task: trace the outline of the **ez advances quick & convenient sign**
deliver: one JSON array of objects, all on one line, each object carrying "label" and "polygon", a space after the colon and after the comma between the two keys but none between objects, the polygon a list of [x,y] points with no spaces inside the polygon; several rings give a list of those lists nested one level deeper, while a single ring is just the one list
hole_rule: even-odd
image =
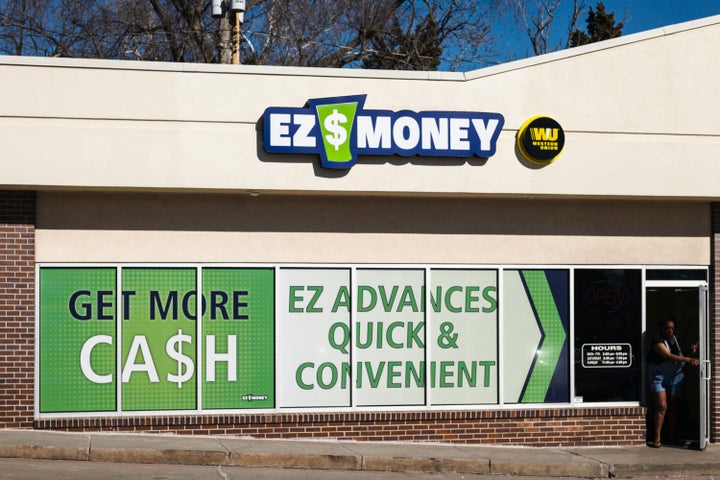
[{"label": "ez advances quick & convenient sign", "polygon": [[308,101],[309,108],[270,107],[263,113],[264,129],[264,148],[269,153],[300,154],[319,154],[323,168],[349,169],[356,163],[359,155],[382,155],[456,157],[490,157],[496,152],[496,142],[504,123],[504,117],[500,113],[427,111],[423,112],[378,110],[363,110],[366,95],[313,99]]}]

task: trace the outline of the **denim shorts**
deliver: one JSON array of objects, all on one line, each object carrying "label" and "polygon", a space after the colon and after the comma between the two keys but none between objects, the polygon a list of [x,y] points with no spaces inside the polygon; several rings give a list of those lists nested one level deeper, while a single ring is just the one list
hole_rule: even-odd
[{"label": "denim shorts", "polygon": [[682,372],[682,364],[678,365],[673,362],[666,361],[658,365],[650,364],[649,369],[649,379],[650,389],[654,392],[659,392],[666,391],[668,395],[675,396],[678,394],[681,383],[684,376]]}]

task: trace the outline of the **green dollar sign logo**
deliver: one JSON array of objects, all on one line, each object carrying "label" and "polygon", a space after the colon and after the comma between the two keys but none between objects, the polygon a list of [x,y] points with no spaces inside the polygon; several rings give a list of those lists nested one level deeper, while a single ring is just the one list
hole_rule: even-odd
[{"label": "green dollar sign logo", "polygon": [[191,343],[192,339],[189,335],[185,335],[180,328],[177,334],[171,337],[166,344],[166,352],[170,358],[178,362],[177,369],[177,375],[168,373],[167,380],[178,384],[179,390],[184,383],[191,379],[194,373],[194,365],[192,359],[186,355],[182,353],[183,347],[183,343]]},{"label": "green dollar sign logo", "polygon": [[328,162],[341,163],[347,162],[353,159],[350,140],[352,128],[358,104],[357,102],[349,102],[347,103],[336,103],[320,105],[315,106],[322,133],[323,144],[326,158]]}]

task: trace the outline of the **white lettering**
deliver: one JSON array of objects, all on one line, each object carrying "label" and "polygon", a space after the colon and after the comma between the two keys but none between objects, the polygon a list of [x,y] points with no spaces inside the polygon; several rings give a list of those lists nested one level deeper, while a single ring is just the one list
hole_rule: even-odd
[{"label": "white lettering", "polygon": [[[128,383],[133,372],[147,372],[149,381],[155,383],[159,382],[158,374],[145,336],[135,336],[122,372],[122,383]],[[144,363],[136,363],[137,357],[141,350]]]},{"label": "white lettering", "polygon": [[376,148],[389,149],[391,146],[391,135],[392,131],[391,124],[391,118],[386,116],[376,117],[376,122],[373,127],[372,117],[366,116],[358,116],[356,120],[357,124],[357,142],[358,148],[363,149],[369,148],[378,149]]},{"label": "white lettering", "polygon": [[289,135],[289,126],[291,119],[290,114],[270,114],[270,146],[275,147],[291,147],[291,139]]},{"label": "white lettering", "polygon": [[422,149],[427,150],[433,148],[440,150],[448,150],[448,118],[432,118],[424,117],[421,119],[422,139]]},{"label": "white lettering", "polygon": [[113,337],[106,335],[97,335],[88,339],[83,345],[80,356],[80,363],[82,372],[87,379],[92,382],[98,384],[106,384],[112,382],[112,374],[100,375],[95,372],[92,368],[91,361],[92,350],[99,344],[105,344],[112,345]]},{"label": "white lettering", "polygon": [[491,150],[492,138],[498,128],[499,120],[497,119],[489,119],[486,126],[482,119],[472,119],[472,123],[480,141],[480,151],[487,151]]},{"label": "white lettering", "polygon": [[451,150],[470,150],[470,143],[468,140],[469,118],[450,118],[450,146]]},{"label": "white lettering", "polygon": [[[411,150],[417,147],[420,140],[420,129],[418,123],[414,118],[407,116],[397,118],[393,126],[393,140],[398,148],[404,150]],[[407,136],[405,135],[407,131]]]},{"label": "white lettering", "polygon": [[298,125],[298,128],[293,136],[293,146],[298,147],[316,147],[316,139],[314,136],[310,136],[309,134],[315,124],[315,115],[295,114],[293,116],[294,125]]},{"label": "white lettering", "polygon": [[226,354],[216,353],[215,348],[215,335],[208,335],[206,341],[206,380],[210,382],[215,382],[215,364],[223,361],[227,362],[228,368],[228,382],[233,382],[237,380],[237,348],[236,335],[228,335],[228,350]]}]

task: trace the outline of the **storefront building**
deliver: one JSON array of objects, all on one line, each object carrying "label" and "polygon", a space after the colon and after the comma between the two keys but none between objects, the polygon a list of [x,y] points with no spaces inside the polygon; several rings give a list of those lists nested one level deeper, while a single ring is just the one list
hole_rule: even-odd
[{"label": "storefront building", "polygon": [[683,345],[697,344],[700,368],[685,368],[681,439],[700,448],[720,434],[720,387],[711,374],[720,368],[717,258],[720,253],[720,93],[716,46],[720,41],[720,16],[710,18],[468,73],[410,72],[174,64],[10,57],[0,58],[2,170],[0,185],[0,427],[79,431],[129,431],[241,435],[259,438],[311,438],[532,445],[641,445],[646,441],[646,342],[659,319],[674,316]]}]

